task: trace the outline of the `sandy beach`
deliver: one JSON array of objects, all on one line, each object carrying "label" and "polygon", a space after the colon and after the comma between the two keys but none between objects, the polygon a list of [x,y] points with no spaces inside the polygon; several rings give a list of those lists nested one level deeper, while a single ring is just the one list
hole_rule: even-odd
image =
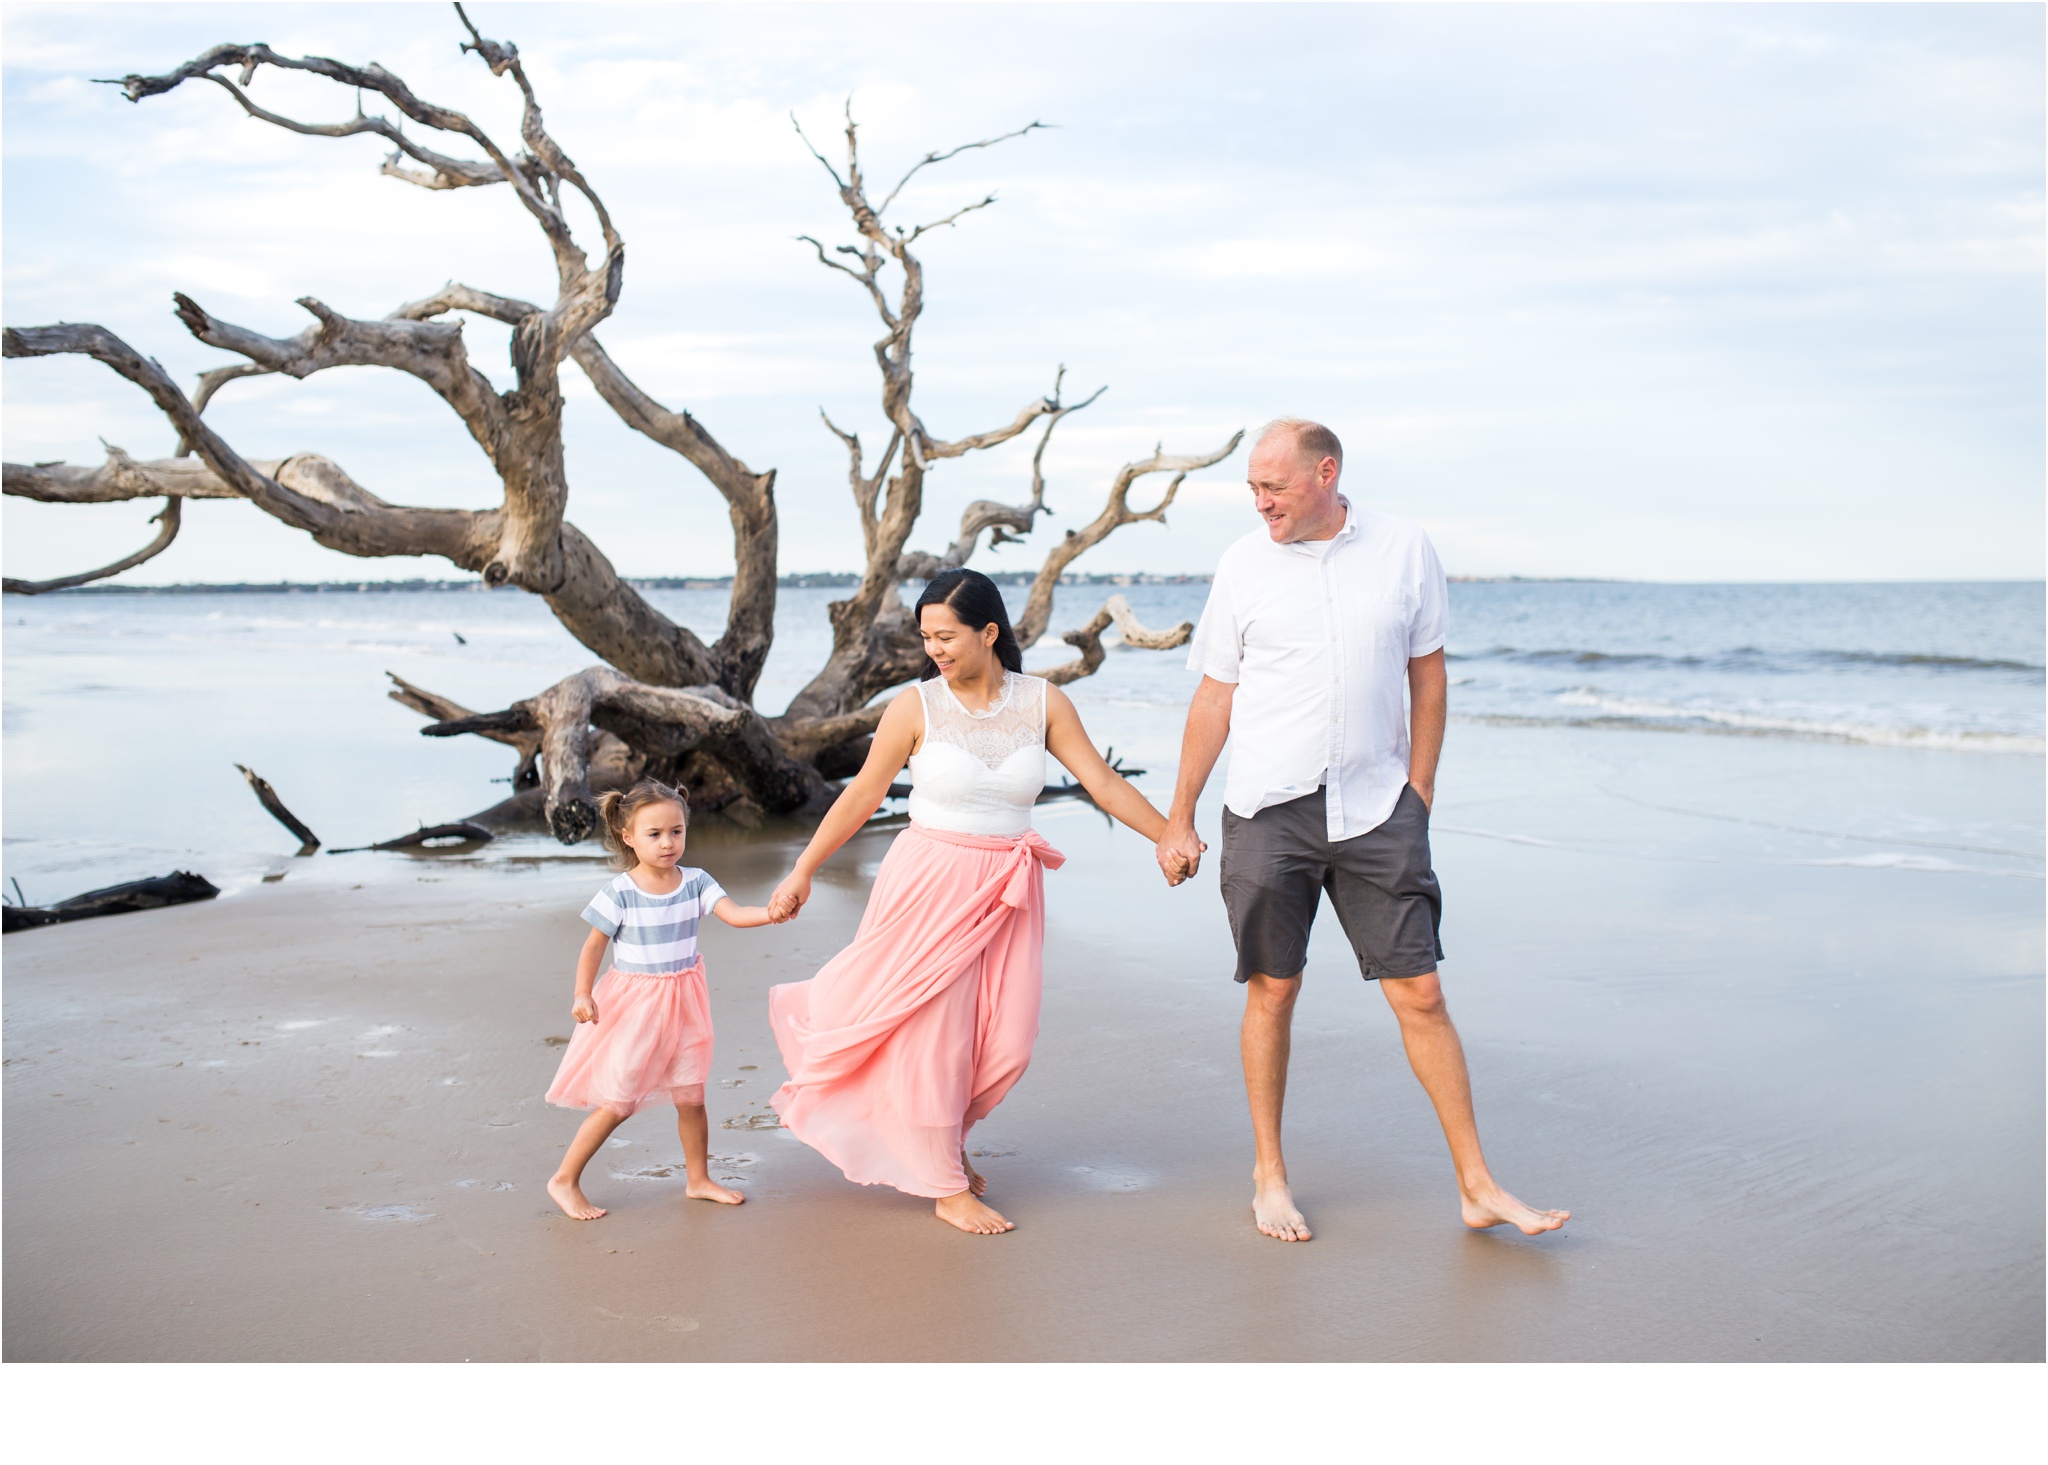
[{"label": "sandy beach", "polygon": [[[1471,1055],[1482,1127],[1496,1171],[1527,1200],[1576,1212],[1565,1233],[1537,1240],[1461,1228],[1439,1135],[1378,993],[1360,983],[1330,921],[1319,930],[1296,1033],[1289,1157],[1316,1240],[1284,1246],[1252,1230],[1227,931],[1210,869],[1188,889],[1166,890],[1141,843],[1082,806],[1045,806],[1040,827],[1071,859],[1049,882],[1048,993],[1035,1067],[974,1143],[1015,1234],[969,1239],[932,1220],[927,1202],[851,1185],[762,1116],[780,1073],[765,1023],[765,986],[807,974],[848,934],[889,832],[863,834],[835,861],[801,922],[763,932],[710,931],[707,948],[719,1037],[713,1150],[751,1199],[738,1210],[684,1201],[674,1125],[652,1111],[625,1127],[588,1179],[609,1218],[579,1225],[556,1214],[540,1188],[575,1121],[540,1102],[564,1035],[578,908],[603,872],[589,857],[477,865],[435,857],[300,861],[286,879],[211,904],[22,933],[6,942],[7,1360],[1522,1360],[2040,1360],[2043,1328],[2042,884],[2020,864],[1955,852],[1921,869],[1882,854],[1921,806],[1994,849],[2041,807],[2041,761],[1655,733],[1454,727],[1435,824],[1447,904],[1447,988]],[[767,894],[789,846],[705,831],[692,853],[745,900]],[[1870,830],[1787,831],[1782,806],[1795,787],[1805,802],[1870,810]],[[1691,810],[1646,808],[1647,789],[1689,788]]]}]

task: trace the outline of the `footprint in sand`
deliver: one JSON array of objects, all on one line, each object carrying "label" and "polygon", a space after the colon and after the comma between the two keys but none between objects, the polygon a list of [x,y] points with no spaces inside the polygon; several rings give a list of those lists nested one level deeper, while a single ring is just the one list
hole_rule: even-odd
[{"label": "footprint in sand", "polygon": [[779,1118],[773,1111],[761,1113],[729,1116],[721,1122],[721,1127],[730,1130],[769,1130],[782,1128]]},{"label": "footprint in sand", "polygon": [[409,1204],[393,1204],[375,1205],[360,1204],[338,1208],[364,1219],[381,1221],[418,1222],[434,1218],[435,1214],[418,1206]]}]

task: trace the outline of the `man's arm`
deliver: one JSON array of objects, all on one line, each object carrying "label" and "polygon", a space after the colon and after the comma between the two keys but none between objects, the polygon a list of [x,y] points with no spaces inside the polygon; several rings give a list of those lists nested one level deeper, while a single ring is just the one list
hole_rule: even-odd
[{"label": "man's arm", "polygon": [[1173,802],[1168,815],[1166,832],[1157,845],[1157,861],[1170,884],[1177,884],[1197,873],[1201,856],[1207,847],[1194,830],[1195,807],[1228,737],[1236,685],[1204,676],[1191,701]]},{"label": "man's arm", "polygon": [[1444,738],[1447,718],[1447,677],[1444,651],[1440,648],[1426,655],[1411,659],[1408,664],[1411,711],[1409,782],[1415,787],[1427,806],[1433,806],[1435,776]]}]

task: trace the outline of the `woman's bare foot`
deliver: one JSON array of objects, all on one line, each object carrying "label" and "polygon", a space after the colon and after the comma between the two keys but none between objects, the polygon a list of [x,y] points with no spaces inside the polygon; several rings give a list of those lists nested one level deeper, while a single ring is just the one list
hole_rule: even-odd
[{"label": "woman's bare foot", "polygon": [[968,1179],[968,1190],[971,1195],[978,1198],[985,1194],[988,1181],[972,1166],[967,1157],[967,1152],[963,1149],[961,1153],[961,1163]]},{"label": "woman's bare foot", "polygon": [[963,1191],[936,1201],[936,1214],[938,1218],[966,1232],[985,1235],[1000,1234],[1014,1229],[1014,1224],[979,1200],[971,1191]]},{"label": "woman's bare foot", "polygon": [[597,1219],[607,1214],[606,1210],[595,1206],[587,1200],[576,1183],[557,1175],[546,1184],[547,1191],[566,1215],[575,1220]]},{"label": "woman's bare foot", "polygon": [[1312,1232],[1292,1198],[1290,1189],[1284,1181],[1258,1182],[1255,1177],[1254,1215],[1257,1228],[1264,1235],[1284,1241],[1305,1241],[1312,1238]]},{"label": "woman's bare foot", "polygon": [[708,1200],[727,1205],[743,1204],[746,1198],[743,1193],[727,1188],[707,1178],[701,1181],[692,1180],[687,1183],[685,1193],[688,1198]]},{"label": "woman's bare foot", "polygon": [[1525,1234],[1532,1235],[1559,1229],[1572,1214],[1565,1210],[1538,1210],[1525,1205],[1496,1185],[1474,1194],[1461,1194],[1461,1210],[1464,1224],[1473,1229],[1483,1229],[1502,1224],[1513,1225]]}]

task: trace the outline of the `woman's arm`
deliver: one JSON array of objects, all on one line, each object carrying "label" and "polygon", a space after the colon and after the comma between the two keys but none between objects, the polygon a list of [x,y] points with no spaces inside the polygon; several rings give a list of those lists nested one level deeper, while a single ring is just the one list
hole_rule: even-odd
[{"label": "woman's arm", "polygon": [[791,920],[809,897],[811,881],[817,869],[864,824],[880,805],[891,782],[916,749],[924,731],[921,694],[914,687],[893,698],[878,727],[863,766],[832,805],[790,873],[776,888],[766,909],[776,921]]},{"label": "woman's arm", "polygon": [[596,1023],[600,1018],[592,995],[599,967],[610,939],[605,933],[592,928],[579,954],[572,1012],[575,1021]]},{"label": "woman's arm", "polygon": [[1068,769],[1101,809],[1156,844],[1166,830],[1166,819],[1139,791],[1105,762],[1089,738],[1070,699],[1057,687],[1047,686],[1046,743],[1048,750]]}]

